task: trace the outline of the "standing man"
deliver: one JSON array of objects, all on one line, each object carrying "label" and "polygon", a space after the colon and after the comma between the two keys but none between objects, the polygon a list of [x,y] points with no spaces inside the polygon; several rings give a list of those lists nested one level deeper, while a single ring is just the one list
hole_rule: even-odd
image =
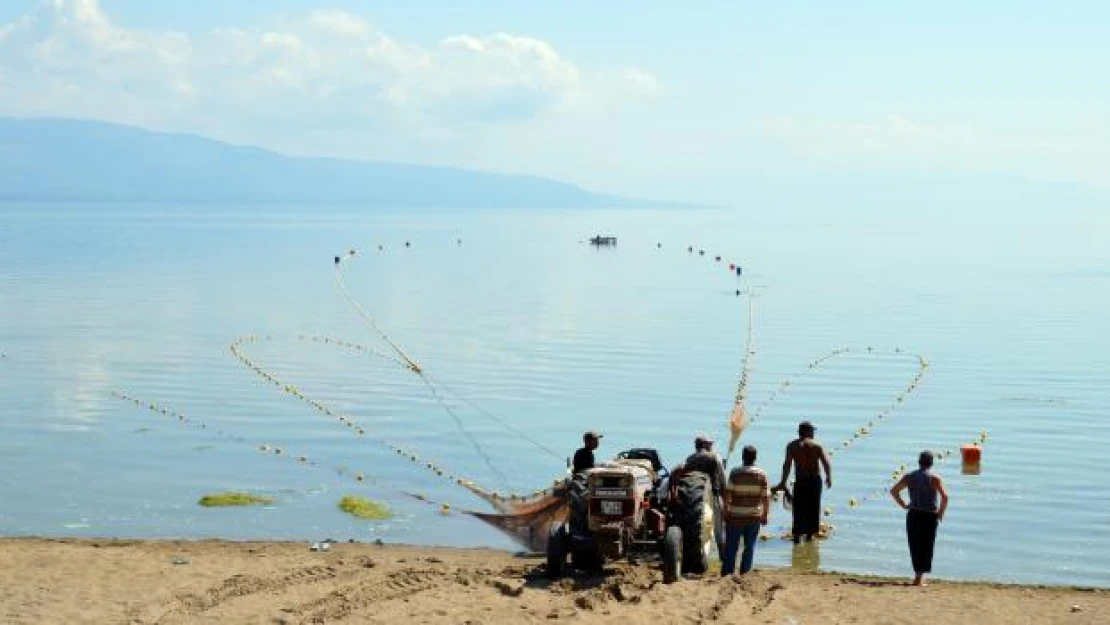
[{"label": "standing man", "polygon": [[573,470],[572,475],[576,475],[594,467],[595,463],[594,452],[598,447],[603,435],[598,432],[593,430],[589,430],[583,434],[583,447],[576,451],[573,458]]},{"label": "standing man", "polygon": [[724,530],[722,522],[722,497],[726,480],[723,464],[720,458],[713,450],[714,440],[703,434],[695,438],[695,453],[687,457],[684,466],[687,471],[699,471],[707,475],[710,479],[712,492],[710,500],[713,513],[714,532],[719,554],[724,552]]},{"label": "standing man", "polygon": [[743,447],[742,456],[743,466],[734,469],[730,472],[724,493],[725,545],[722,557],[722,576],[731,575],[735,570],[736,556],[740,541],[743,540],[743,553],[740,566],[740,575],[751,571],[754,557],[754,551],[761,525],[767,525],[770,506],[770,493],[768,479],[764,471],[755,466],[757,451],[753,445]]},{"label": "standing man", "polygon": [[772,490],[785,490],[792,466],[795,472],[795,482],[793,496],[793,522],[792,533],[793,541],[796,545],[803,536],[809,541],[817,534],[820,528],[822,485],[821,469],[824,469],[824,484],[828,489],[832,487],[830,459],[821,444],[814,439],[815,428],[810,421],[802,421],[798,428],[798,438],[787,445],[783,466],[781,482]]},{"label": "standing man", "polygon": [[[926,586],[925,575],[930,572],[937,528],[946,511],[949,498],[941,478],[930,471],[934,460],[933,452],[926,450],[919,455],[919,469],[903,476],[900,481],[891,488],[890,493],[899,506],[907,511],[906,528],[912,564],[915,574],[913,586]],[[910,500],[908,504],[902,498],[901,491],[909,488]],[[938,493],[940,500],[938,507]]]}]

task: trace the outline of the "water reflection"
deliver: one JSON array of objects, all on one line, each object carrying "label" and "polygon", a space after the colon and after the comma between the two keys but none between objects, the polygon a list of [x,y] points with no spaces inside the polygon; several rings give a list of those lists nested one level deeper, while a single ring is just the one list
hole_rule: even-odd
[{"label": "water reflection", "polygon": [[820,550],[819,545],[820,541],[816,540],[809,542],[804,542],[793,545],[791,556],[791,566],[793,570],[804,572],[812,572],[820,569]]},{"label": "water reflection", "polygon": [[981,463],[977,462],[963,462],[961,468],[961,473],[964,475],[981,475]]}]

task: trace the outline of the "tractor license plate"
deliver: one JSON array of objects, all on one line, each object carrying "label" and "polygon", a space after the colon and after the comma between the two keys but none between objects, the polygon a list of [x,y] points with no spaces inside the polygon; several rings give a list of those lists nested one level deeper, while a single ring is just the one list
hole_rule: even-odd
[{"label": "tractor license plate", "polygon": [[621,515],[623,512],[623,502],[619,501],[606,501],[604,500],[600,502],[601,515]]}]

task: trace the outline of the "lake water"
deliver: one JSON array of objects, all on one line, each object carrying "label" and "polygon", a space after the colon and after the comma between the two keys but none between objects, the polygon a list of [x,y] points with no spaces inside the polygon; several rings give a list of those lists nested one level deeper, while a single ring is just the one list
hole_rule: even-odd
[{"label": "lake water", "polygon": [[[941,215],[830,215],[732,210],[485,212],[388,212],[296,208],[4,204],[0,214],[0,535],[345,539],[513,548],[511,541],[466,515],[446,515],[397,493],[408,491],[482,510],[482,502],[267,384],[229,355],[228,344],[244,334],[261,338],[242,348],[259,365],[312,397],[355,417],[372,435],[405,446],[489,487],[527,492],[551,484],[587,427],[605,430],[602,456],[630,446],[657,446],[668,465],[682,460],[700,430],[723,438],[743,355],[748,304],[735,290],[756,287],[750,408],[761,404],[788,378],[791,387],[766,406],[744,438],[761,449],[760,463],[777,479],[783,451],[801,417],[816,421],[819,438],[832,448],[877,417],[916,373],[915,352],[931,363],[921,385],[869,433],[835,456],[834,488],[826,493],[835,535],[819,547],[794,549],[784,540],[761,543],[756,563],[902,575],[910,573],[902,513],[878,491],[924,447],[951,448],[989,431],[980,475],[962,475],[958,459],[938,463],[953,499],[941,529],[934,571],[938,577],[1110,586],[1110,472],[1104,463],[1110,435],[1110,213],[1054,211],[1037,217],[968,210]],[[299,335],[326,335],[389,351],[337,292],[332,258],[353,246],[361,253],[344,265],[348,287],[386,334],[423,366],[451,412],[409,371],[369,354],[299,339]],[[398,515],[387,523],[361,523],[335,509],[337,499],[349,493],[387,500]],[[278,503],[263,508],[205,509],[195,504],[202,494],[235,489],[273,495]],[[190,415],[186,425],[121,400],[112,391],[124,392]],[[614,249],[594,249],[583,240],[596,232],[620,236]],[[853,350],[810,372],[808,363],[842,346]],[[742,280],[711,259],[718,254],[745,267]],[[771,529],[789,525],[788,514],[777,508]],[[499,421],[557,452],[553,457]],[[285,456],[258,452],[259,445],[281,446]],[[362,472],[375,483],[356,484],[351,473]]]}]

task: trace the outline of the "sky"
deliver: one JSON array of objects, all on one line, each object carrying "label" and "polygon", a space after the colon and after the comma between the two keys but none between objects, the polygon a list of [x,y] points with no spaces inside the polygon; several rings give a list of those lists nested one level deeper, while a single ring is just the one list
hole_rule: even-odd
[{"label": "sky", "polygon": [[3,0],[0,4],[0,115],[93,118],[256,145],[292,154],[410,162],[549,176],[601,191],[639,197],[728,203],[753,180],[803,181],[823,176],[983,177],[1075,184],[1110,193],[1110,4],[1096,1],[1052,2],[795,2],[498,1],[210,0]]}]

